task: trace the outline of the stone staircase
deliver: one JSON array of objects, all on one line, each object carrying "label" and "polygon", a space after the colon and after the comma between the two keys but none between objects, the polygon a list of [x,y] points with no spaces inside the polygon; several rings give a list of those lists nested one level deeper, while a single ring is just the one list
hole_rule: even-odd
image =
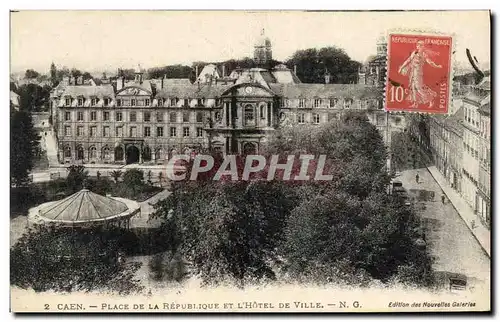
[{"label": "stone staircase", "polygon": [[58,159],[58,152],[56,139],[54,134],[53,131],[49,131],[45,132],[47,133],[44,137],[45,147],[47,152],[47,156],[49,163],[49,167],[53,167],[58,166],[60,165]]}]

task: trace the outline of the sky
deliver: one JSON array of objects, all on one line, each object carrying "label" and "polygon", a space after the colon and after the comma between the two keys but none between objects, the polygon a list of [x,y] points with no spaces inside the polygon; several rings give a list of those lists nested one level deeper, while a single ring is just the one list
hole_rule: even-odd
[{"label": "sky", "polygon": [[293,11],[262,11],[258,12],[240,11],[22,11],[11,13],[11,72],[21,72],[30,68],[46,74],[52,61],[58,66],[74,67],[86,71],[113,71],[119,68],[135,68],[139,64],[144,68],[178,64],[190,65],[194,61],[221,61],[232,58],[252,57],[254,43],[263,28],[272,42],[274,60],[286,60],[298,49],[317,48],[333,45],[344,49],[352,59],[362,62],[376,53],[376,42],[379,37],[394,29],[431,30],[454,34],[456,39],[455,58],[459,66],[468,66],[465,49],[469,48],[481,64],[488,64],[490,60],[490,20],[488,11],[384,12],[315,12]]}]

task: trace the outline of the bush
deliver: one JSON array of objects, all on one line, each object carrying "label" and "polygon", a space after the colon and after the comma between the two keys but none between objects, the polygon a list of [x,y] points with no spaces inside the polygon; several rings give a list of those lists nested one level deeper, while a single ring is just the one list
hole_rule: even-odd
[{"label": "bush", "polygon": [[139,267],[139,263],[126,263],[119,258],[120,247],[117,236],[121,236],[121,230],[104,231],[98,228],[87,229],[83,230],[55,229],[43,227],[37,227],[24,235],[11,249],[11,268],[10,275],[12,284],[22,288],[32,288],[38,292],[50,290],[61,292],[104,290],[110,290],[124,294],[139,291],[140,287],[137,281],[133,280],[133,276]]},{"label": "bush", "polygon": [[106,195],[112,191],[112,184],[110,179],[108,178],[102,178],[102,177],[98,179],[90,179],[87,181],[88,189],[95,193],[102,195]]},{"label": "bush", "polygon": [[78,165],[72,165],[67,168],[68,174],[66,178],[66,183],[69,190],[73,193],[78,191],[82,189],[85,182],[88,177],[88,172],[85,168],[84,166]]}]

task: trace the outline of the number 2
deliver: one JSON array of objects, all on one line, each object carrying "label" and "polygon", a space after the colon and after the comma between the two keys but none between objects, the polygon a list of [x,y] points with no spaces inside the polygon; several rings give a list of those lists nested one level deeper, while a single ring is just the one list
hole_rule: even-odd
[{"label": "number 2", "polygon": [[398,102],[402,102],[404,98],[404,89],[400,86],[397,87],[391,86],[390,91],[390,101],[393,102],[396,100]]},{"label": "number 2", "polygon": [[49,304],[44,304],[44,306],[45,310],[49,310]]}]

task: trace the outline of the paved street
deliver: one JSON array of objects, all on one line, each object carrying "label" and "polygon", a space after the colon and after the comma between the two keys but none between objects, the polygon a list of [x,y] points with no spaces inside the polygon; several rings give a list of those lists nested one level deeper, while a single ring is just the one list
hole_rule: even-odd
[{"label": "paved street", "polygon": [[[434,201],[423,202],[425,209],[421,212],[421,217],[426,228],[426,237],[431,255],[435,258],[434,269],[437,272],[441,272],[465,274],[467,276],[469,285],[486,287],[490,280],[490,260],[465,223],[449,201],[442,204],[441,200],[442,190],[426,168],[415,170],[409,170],[402,172],[397,179],[403,181],[403,186],[407,189],[419,189],[436,192]],[[415,177],[418,171],[420,184],[416,184]]]}]

